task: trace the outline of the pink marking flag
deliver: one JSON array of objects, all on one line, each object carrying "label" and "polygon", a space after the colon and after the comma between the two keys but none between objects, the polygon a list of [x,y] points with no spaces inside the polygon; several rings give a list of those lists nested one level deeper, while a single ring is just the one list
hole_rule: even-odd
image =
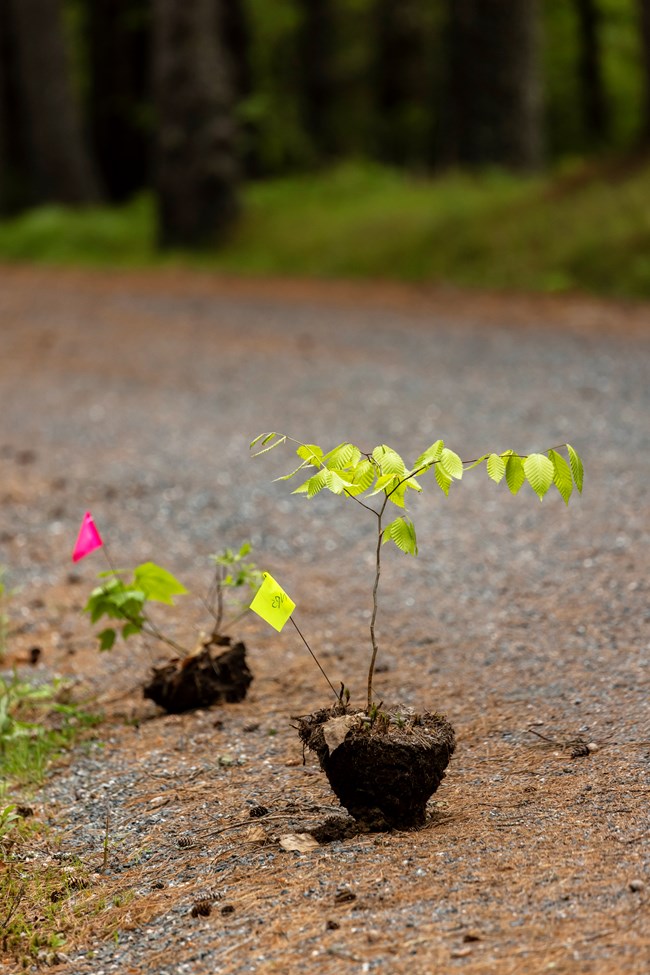
[{"label": "pink marking flag", "polygon": [[73,562],[76,562],[88,555],[96,549],[102,546],[103,542],[96,527],[90,512],[86,512],[84,515],[78,537],[73,551],[72,558]]}]

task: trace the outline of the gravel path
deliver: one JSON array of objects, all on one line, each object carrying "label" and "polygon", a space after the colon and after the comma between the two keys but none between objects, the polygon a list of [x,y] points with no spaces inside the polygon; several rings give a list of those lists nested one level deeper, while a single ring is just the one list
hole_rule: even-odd
[{"label": "gravel path", "polygon": [[[42,661],[28,675],[62,674],[76,682],[76,694],[99,696],[108,715],[100,738],[53,775],[33,803],[59,839],[47,855],[82,865],[91,882],[70,898],[65,944],[56,957],[60,973],[286,973],[391,972],[641,974],[650,970],[649,677],[650,311],[584,301],[474,296],[386,287],[219,281],[190,273],[107,274],[0,268],[1,562],[11,569],[14,662],[20,664],[33,644],[43,647]],[[197,592],[205,585],[208,553],[250,538],[258,562],[276,576],[298,604],[296,618],[335,681],[342,678],[362,700],[372,571],[372,529],[358,507],[320,496],[308,504],[271,479],[290,467],[289,450],[250,461],[248,440],[272,428],[315,443],[390,444],[409,460],[440,436],[466,460],[492,449],[528,452],[571,440],[586,461],[585,494],[565,507],[557,494],[540,505],[527,487],[516,498],[475,470],[445,499],[433,483],[412,505],[421,550],[417,561],[386,549],[378,696],[445,712],[455,725],[460,743],[423,833],[352,836],[304,853],[284,851],[277,837],[311,829],[339,810],[312,758],[305,764],[290,718],[327,702],[327,688],[292,631],[277,635],[249,615],[240,626],[256,679],[245,703],[177,717],[158,715],[136,689],[152,658],[146,646],[99,655],[79,609],[103,564],[93,555],[71,572],[70,552],[83,511],[90,508],[117,564],[159,560]],[[190,598],[170,621],[176,637],[193,643],[202,606]],[[571,758],[570,742],[577,738],[599,746],[589,756]],[[210,901],[209,915],[191,916],[199,901]],[[248,814],[258,804],[270,810],[259,822]]]}]

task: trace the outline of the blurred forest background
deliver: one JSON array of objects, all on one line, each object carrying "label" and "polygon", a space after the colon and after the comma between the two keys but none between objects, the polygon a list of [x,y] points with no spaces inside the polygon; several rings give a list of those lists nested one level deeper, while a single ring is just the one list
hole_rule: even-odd
[{"label": "blurred forest background", "polygon": [[0,259],[132,264],[181,261],[241,272],[393,277],[477,286],[591,291],[650,297],[650,0],[0,0]]}]

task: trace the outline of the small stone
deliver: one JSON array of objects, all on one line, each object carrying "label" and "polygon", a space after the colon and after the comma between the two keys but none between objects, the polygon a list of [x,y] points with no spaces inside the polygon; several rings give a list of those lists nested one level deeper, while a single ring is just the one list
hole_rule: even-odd
[{"label": "small stone", "polygon": [[628,886],[630,891],[635,892],[641,892],[645,890],[646,886],[645,881],[639,878],[635,878],[629,882]]},{"label": "small stone", "polygon": [[453,949],[450,953],[450,958],[461,958],[469,956],[472,952],[472,948],[470,947],[461,948]]},{"label": "small stone", "polygon": [[596,743],[595,742],[591,742],[587,744],[587,749],[588,749],[590,753],[594,753],[598,751],[600,746]]}]

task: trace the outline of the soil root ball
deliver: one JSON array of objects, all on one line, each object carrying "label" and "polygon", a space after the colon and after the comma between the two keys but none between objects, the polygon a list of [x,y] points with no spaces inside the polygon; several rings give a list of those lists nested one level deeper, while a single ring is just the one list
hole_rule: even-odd
[{"label": "soil root ball", "polygon": [[253,677],[246,663],[246,648],[243,642],[232,643],[229,637],[221,637],[217,646],[221,652],[215,653],[215,643],[207,643],[199,651],[183,659],[175,659],[162,666],[153,668],[151,679],[143,688],[144,697],[150,699],[170,713],[179,713],[220,703],[235,703],[244,699]]},{"label": "soil root ball", "polygon": [[427,712],[415,715],[410,709],[395,707],[382,711],[371,720],[365,712],[339,705],[298,718],[298,734],[304,745],[315,752],[333,790],[350,815],[367,828],[377,830],[422,828],[426,821],[426,803],[439,786],[455,747],[454,729],[443,715]]}]

